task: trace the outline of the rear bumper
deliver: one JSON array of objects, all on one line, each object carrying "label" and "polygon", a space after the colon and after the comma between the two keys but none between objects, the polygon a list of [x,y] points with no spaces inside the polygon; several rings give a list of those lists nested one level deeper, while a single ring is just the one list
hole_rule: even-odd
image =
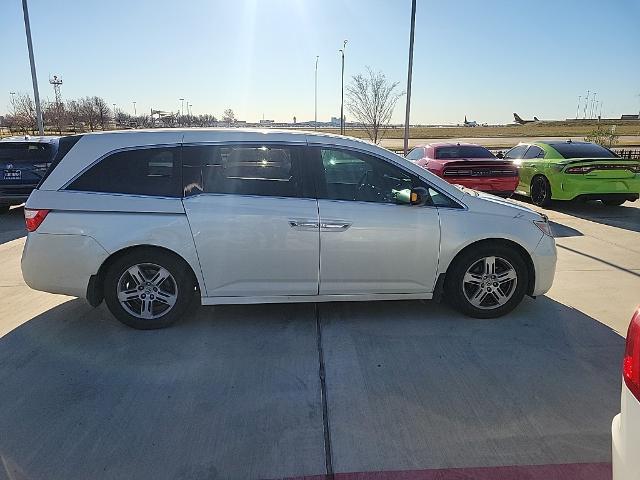
[{"label": "rear bumper", "polygon": [[454,184],[458,184],[468,188],[489,193],[500,196],[511,196],[519,183],[518,176],[514,177],[506,177],[484,178],[474,177],[470,178],[460,177],[443,177],[447,182]]},{"label": "rear bumper", "polygon": [[4,204],[15,205],[23,203],[27,200],[31,192],[38,186],[34,184],[26,184],[12,185],[0,184],[0,204]]},{"label": "rear bumper", "polygon": [[532,255],[532,259],[535,271],[535,281],[532,293],[532,296],[542,295],[549,291],[553,283],[555,274],[557,258],[557,252],[554,238],[544,234]]},{"label": "rear bumper", "polygon": [[49,234],[33,232],[28,234],[21,260],[21,268],[25,282],[32,288],[36,290],[85,298],[90,277],[98,272],[100,266],[108,256],[108,252],[91,237],[83,235]]},{"label": "rear bumper", "polygon": [[637,480],[640,476],[640,458],[638,455],[638,445],[640,445],[640,404],[631,393],[623,382],[621,400],[621,413],[614,417],[612,424],[612,454],[613,480]]},{"label": "rear bumper", "polygon": [[550,177],[552,188],[552,199],[563,200],[571,200],[579,198],[590,199],[600,199],[617,196],[621,198],[629,196],[628,200],[634,200],[638,199],[640,192],[640,175],[636,175],[628,178],[620,179],[604,179],[590,178],[583,175],[561,174]]}]

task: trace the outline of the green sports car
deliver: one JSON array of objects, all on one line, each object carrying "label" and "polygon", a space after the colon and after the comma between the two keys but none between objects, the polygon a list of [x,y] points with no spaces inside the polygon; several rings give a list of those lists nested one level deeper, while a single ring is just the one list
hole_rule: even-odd
[{"label": "green sports car", "polygon": [[552,200],[601,200],[604,204],[614,206],[620,205],[626,201],[636,201],[640,195],[640,161],[620,158],[612,151],[595,143],[570,141],[522,143],[507,152],[503,158],[513,160],[519,171],[519,183],[514,193],[531,197],[532,202],[539,206],[548,206]]}]

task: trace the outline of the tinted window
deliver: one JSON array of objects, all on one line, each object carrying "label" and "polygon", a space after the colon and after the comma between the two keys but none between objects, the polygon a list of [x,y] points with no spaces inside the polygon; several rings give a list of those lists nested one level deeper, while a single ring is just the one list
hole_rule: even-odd
[{"label": "tinted window", "polygon": [[445,147],[437,147],[435,150],[435,158],[438,159],[473,158],[494,158],[494,155],[486,148],[479,146],[449,146]]},{"label": "tinted window", "polygon": [[605,157],[603,158],[618,157],[615,153],[599,145],[591,143],[572,143],[566,142],[564,143],[551,143],[550,145],[566,159],[575,158],[586,158],[591,157],[596,158]]},{"label": "tinted window", "polygon": [[414,149],[410,152],[408,154],[406,158],[413,161],[419,160],[423,158],[424,156],[423,152],[423,148],[419,147]]},{"label": "tinted window", "polygon": [[11,142],[0,142],[0,162],[27,162],[31,163],[46,162],[50,162],[52,155],[52,149],[51,145],[47,143]]},{"label": "tinted window", "polygon": [[183,148],[183,176],[185,196],[203,193],[293,197],[302,196],[301,147],[279,146],[263,146],[227,145],[225,146],[188,146]]},{"label": "tinted window", "polygon": [[531,146],[526,152],[526,153],[523,158],[528,159],[544,158],[544,151],[540,148],[536,146]]},{"label": "tinted window", "polygon": [[180,147],[170,148],[146,148],[123,151],[109,155],[92,167],[70,184],[69,190],[145,195],[162,196],[180,196],[180,164],[179,159]]},{"label": "tinted window", "polygon": [[409,198],[409,193],[414,186],[423,185],[416,177],[398,167],[378,158],[356,152],[336,149],[320,149],[324,179],[319,187],[320,196],[327,199],[384,203],[406,203],[398,200],[402,198]]},{"label": "tinted window", "polygon": [[44,175],[38,185],[38,189],[50,174],[57,166],[60,162],[73,147],[82,137],[82,135],[75,135],[73,136],[66,136],[59,139],[58,144],[58,148],[49,168]]},{"label": "tinted window", "polygon": [[523,158],[523,156],[528,147],[527,145],[520,145],[513,148],[506,153],[504,158],[507,159],[519,159]]}]

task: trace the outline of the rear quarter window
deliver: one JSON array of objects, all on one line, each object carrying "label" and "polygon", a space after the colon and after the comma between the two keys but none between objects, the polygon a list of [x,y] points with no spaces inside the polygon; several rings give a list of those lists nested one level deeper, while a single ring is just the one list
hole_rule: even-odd
[{"label": "rear quarter window", "polygon": [[181,193],[180,147],[164,147],[160,148],[144,148],[121,151],[107,156],[84,172],[68,186],[66,190],[142,195],[172,197],[179,197]]},{"label": "rear quarter window", "polygon": [[566,142],[564,143],[554,143],[550,144],[564,159],[581,158],[612,158],[617,156],[614,152],[597,144],[589,143],[570,143]]}]

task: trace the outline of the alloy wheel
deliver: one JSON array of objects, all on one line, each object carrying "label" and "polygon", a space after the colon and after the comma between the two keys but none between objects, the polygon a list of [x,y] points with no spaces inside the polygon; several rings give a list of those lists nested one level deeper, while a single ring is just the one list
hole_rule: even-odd
[{"label": "alloy wheel", "polygon": [[488,310],[497,308],[507,303],[515,293],[518,279],[517,272],[511,263],[502,257],[492,256],[487,256],[476,261],[468,268],[463,277],[463,292],[467,300],[476,308]]},{"label": "alloy wheel", "polygon": [[135,317],[147,320],[159,318],[169,312],[175,304],[178,298],[178,288],[176,280],[166,268],[152,263],[140,263],[127,268],[120,277],[117,284],[117,298],[123,309]]}]

